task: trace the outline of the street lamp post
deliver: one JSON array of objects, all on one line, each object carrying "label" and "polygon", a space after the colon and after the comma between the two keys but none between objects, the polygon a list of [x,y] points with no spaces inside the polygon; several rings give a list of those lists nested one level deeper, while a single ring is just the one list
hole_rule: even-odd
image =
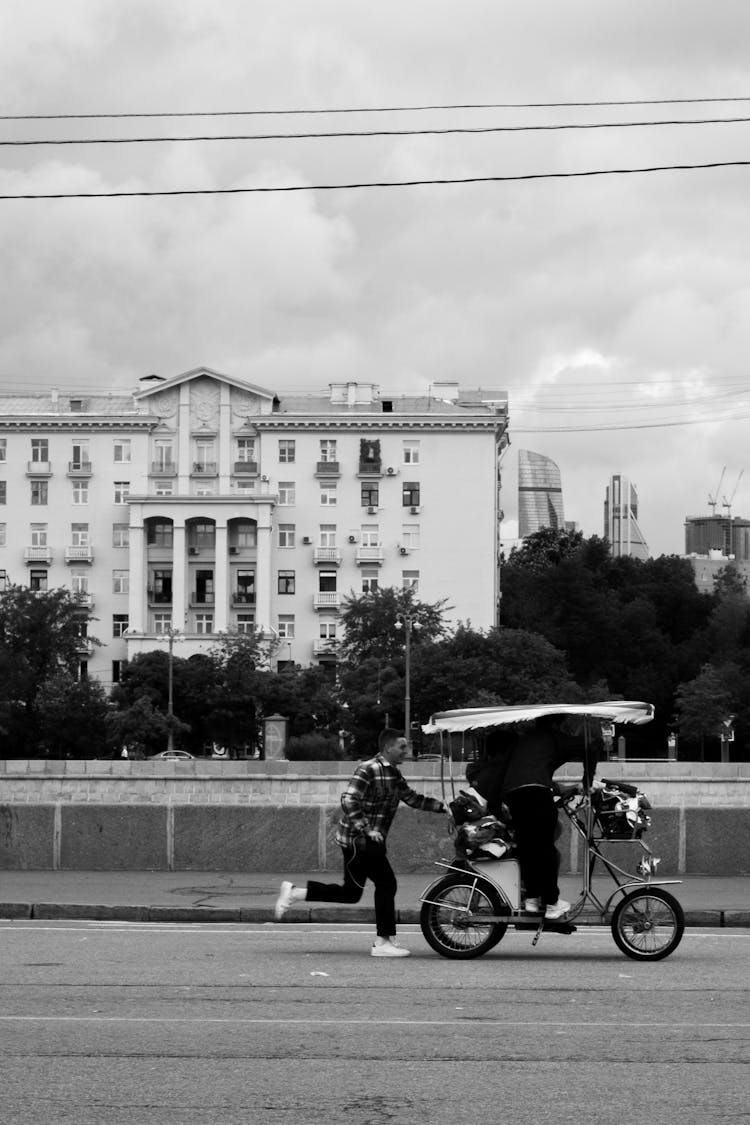
[{"label": "street lamp post", "polygon": [[407,753],[411,755],[412,751],[411,728],[411,699],[410,692],[411,636],[413,628],[419,628],[419,624],[413,617],[411,613],[404,613],[400,620],[396,620],[395,627],[399,629],[404,628],[405,654],[405,664],[404,715],[404,733],[407,744]]},{"label": "street lamp post", "polygon": [[167,704],[168,726],[168,732],[167,751],[171,752],[174,748],[173,717],[174,716],[173,699],[173,648],[175,636],[179,631],[170,626],[166,631],[168,636],[168,700]]}]

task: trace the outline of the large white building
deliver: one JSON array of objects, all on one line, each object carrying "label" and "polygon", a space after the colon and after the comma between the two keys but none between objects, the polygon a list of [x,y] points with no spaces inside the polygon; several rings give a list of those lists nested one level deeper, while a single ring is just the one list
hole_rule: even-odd
[{"label": "large white building", "polygon": [[272,644],[273,663],[334,661],[342,598],[378,587],[413,585],[422,601],[448,600],[448,619],[487,629],[497,622],[501,451],[507,442],[507,395],[437,383],[426,396],[384,398],[373,384],[331,384],[328,395],[283,396],[205,367],[169,379],[147,378],[133,395],[0,395],[0,580],[43,590],[62,586],[78,593],[96,618],[91,631],[104,645],[82,645],[82,670],[109,684],[118,679],[123,662],[138,653],[173,644],[175,655],[188,656],[211,647],[218,633],[259,627]]}]

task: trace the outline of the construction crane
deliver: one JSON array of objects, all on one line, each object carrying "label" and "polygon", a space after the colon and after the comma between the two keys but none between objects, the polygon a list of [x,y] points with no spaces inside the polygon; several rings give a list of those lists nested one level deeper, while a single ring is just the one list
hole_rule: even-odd
[{"label": "construction crane", "polygon": [[730,519],[731,511],[731,506],[737,491],[741,479],[744,473],[744,469],[742,469],[739,474],[735,486],[728,501],[725,495],[722,502],[722,507],[726,509],[726,517]]},{"label": "construction crane", "polygon": [[715,515],[715,510],[717,505],[719,493],[723,482],[726,471],[726,466],[724,466],[722,470],[718,485],[715,490],[713,495],[709,494],[708,499],[709,506],[710,506],[712,515]]}]

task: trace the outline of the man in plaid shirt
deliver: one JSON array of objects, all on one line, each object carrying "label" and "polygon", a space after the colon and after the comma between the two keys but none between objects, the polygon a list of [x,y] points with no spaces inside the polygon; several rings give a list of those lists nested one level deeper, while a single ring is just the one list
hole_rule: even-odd
[{"label": "man in plaid shirt", "polygon": [[376,957],[406,957],[410,952],[396,944],[395,899],[398,884],[386,852],[386,838],[400,801],[422,810],[441,813],[446,811],[442,802],[418,793],[409,786],[398,768],[407,755],[407,740],[397,731],[389,728],[380,732],[377,756],[358,765],[341,799],[342,812],[335,839],[342,849],[344,869],[344,884],[330,884],[309,880],[304,888],[287,881],[282,883],[274,915],[278,921],[295,902],[304,901],[355,903],[361,899],[367,879],[373,881],[376,922],[376,938],[370,954]]}]

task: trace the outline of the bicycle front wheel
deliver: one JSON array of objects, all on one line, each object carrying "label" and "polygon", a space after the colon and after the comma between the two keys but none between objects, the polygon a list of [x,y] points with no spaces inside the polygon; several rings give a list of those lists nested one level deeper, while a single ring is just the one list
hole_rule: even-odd
[{"label": "bicycle front wheel", "polygon": [[499,915],[509,913],[509,909],[490,885],[477,884],[471,877],[447,876],[432,887],[429,893],[430,902],[423,902],[420,917],[421,929],[428,944],[439,954],[449,959],[469,959],[481,956],[498,943],[506,932],[507,923],[490,920]]},{"label": "bicycle front wheel", "polygon": [[684,915],[681,905],[669,892],[657,887],[646,887],[630,892],[618,903],[614,911],[611,924],[613,937],[620,950],[627,956],[636,960],[659,960],[668,956],[679,946],[684,930]]}]

